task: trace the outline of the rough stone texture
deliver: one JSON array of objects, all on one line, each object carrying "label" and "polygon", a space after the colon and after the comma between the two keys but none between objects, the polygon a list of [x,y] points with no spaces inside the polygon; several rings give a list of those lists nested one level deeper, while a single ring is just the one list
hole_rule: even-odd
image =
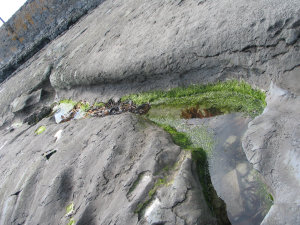
[{"label": "rough stone texture", "polygon": [[[131,114],[127,113],[121,115],[102,118],[90,118],[57,125],[53,119],[44,119],[36,125],[30,127],[25,125],[10,132],[2,129],[0,140],[0,157],[1,161],[0,170],[0,207],[0,225],[13,224],[67,224],[66,206],[73,202],[75,207],[72,215],[79,225],[88,224],[149,224],[142,220],[138,221],[138,216],[134,212],[138,203],[143,202],[163,168],[178,161],[181,149],[172,143],[170,136],[160,129]],[[169,214],[166,219],[169,223],[164,224],[185,224],[186,220],[203,218],[197,224],[207,224],[206,221],[215,221],[205,205],[199,181],[191,175],[191,159],[186,159],[182,165],[185,169],[176,176],[173,186],[176,190],[169,192],[172,196],[169,201]],[[138,176],[146,172],[150,178],[147,185],[137,185],[138,191],[133,195],[128,194]],[[34,132],[41,125],[45,125],[47,130],[37,136]],[[57,150],[47,161],[43,154],[52,150]],[[180,218],[176,216],[176,210],[186,203],[190,208],[183,207],[179,210]],[[56,134],[61,129],[61,138],[55,138]],[[195,210],[195,216],[189,214],[189,209]],[[201,201],[195,201],[194,195],[200,197]],[[186,224],[196,224],[192,221]],[[172,216],[177,220],[171,220]]]},{"label": "rough stone texture", "polygon": [[43,47],[72,25],[82,16],[86,14],[89,10],[94,8],[104,1],[102,0],[73,0],[69,1],[65,0],[28,0],[0,29],[0,82],[1,82]]},{"label": "rough stone texture", "polygon": [[299,113],[300,107],[300,97],[279,88],[272,84],[267,100],[268,106],[265,108],[264,113],[249,123],[249,127],[244,137],[243,146],[248,159],[254,166],[264,176],[274,195],[275,201],[268,215],[261,224],[300,224],[300,216],[299,212],[300,206],[300,197],[299,195],[300,185],[300,117]]},{"label": "rough stone texture", "polygon": [[14,100],[11,104],[13,114],[14,113],[15,113],[23,110],[28,107],[35,105],[40,102],[41,96],[41,89],[34,92],[33,92],[29,95],[22,95]]},{"label": "rough stone texture", "polygon": [[230,77],[240,77],[254,82],[261,87],[268,88],[270,80],[277,80],[300,65],[298,60],[300,56],[298,35],[291,41],[288,41],[292,33],[299,32],[299,15],[300,6],[298,0],[278,1],[247,1],[243,0],[233,1],[139,1],[135,0],[125,1],[107,1],[95,11],[95,17],[86,17],[70,32],[56,41],[51,49],[64,48],[65,57],[56,63],[50,78],[52,85],[58,88],[70,88],[75,86],[106,83],[133,82],[138,82],[150,85],[157,79],[166,81],[159,86],[208,81]]},{"label": "rough stone texture", "polygon": [[[137,220],[133,207],[145,196],[152,183],[152,177],[161,163],[152,158],[153,149],[167,151],[174,150],[174,154],[166,154],[166,162],[175,162],[180,151],[170,141],[161,130],[151,127],[149,133],[135,128],[135,118],[126,115],[80,121],[57,125],[43,120],[33,127],[25,125],[12,131],[11,124],[21,119],[12,113],[10,104],[21,95],[28,95],[42,88],[42,103],[48,105],[56,99],[71,97],[75,100],[107,100],[112,97],[117,98],[128,93],[159,88],[166,88],[193,83],[204,83],[233,78],[241,78],[267,91],[271,82],[290,92],[281,94],[271,91],[268,100],[268,107],[263,114],[251,123],[244,140],[244,147],[248,158],[263,175],[274,193],[275,203],[262,224],[299,224],[299,136],[299,101],[300,53],[299,49],[300,5],[298,0],[273,1],[221,0],[171,0],[164,1],[128,0],[107,0],[87,16],[83,18],[65,33],[53,41],[18,68],[11,77],[0,85],[0,119],[1,135],[0,150],[1,180],[0,205],[1,213],[0,224],[22,224],[25,219],[27,224],[66,224],[65,206],[73,201],[75,205],[75,218],[78,224],[110,224],[135,224]],[[135,200],[128,200],[126,196],[132,182],[144,171],[148,171],[151,180],[140,188],[146,191],[135,191]],[[175,212],[166,209],[165,214],[159,214],[158,220],[176,218]],[[36,128],[46,122],[47,130],[39,136],[31,136]],[[40,156],[45,152],[54,148],[58,151],[47,161]],[[52,138],[59,128],[67,131],[57,143]],[[55,209],[57,213],[48,213]],[[176,223],[180,224],[182,220],[178,219]]]},{"label": "rough stone texture", "polygon": [[208,217],[206,216],[211,214],[208,206],[202,203],[206,201],[202,193],[202,189],[196,174],[195,168],[193,168],[193,163],[192,159],[188,157],[184,157],[179,170],[173,175],[174,177],[172,182],[158,190],[158,194],[155,199],[145,212],[144,221],[148,224],[163,224],[167,225],[178,224],[218,224],[216,218]]}]

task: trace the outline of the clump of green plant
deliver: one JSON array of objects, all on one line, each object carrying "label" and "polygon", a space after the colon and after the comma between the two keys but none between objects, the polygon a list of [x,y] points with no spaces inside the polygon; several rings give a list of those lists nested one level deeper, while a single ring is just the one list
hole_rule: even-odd
[{"label": "clump of green plant", "polygon": [[82,111],[87,112],[91,107],[89,103],[87,102],[83,102],[82,101],[78,102],[75,106],[76,108],[80,108]]},{"label": "clump of green plant", "polygon": [[69,215],[73,213],[74,209],[74,203],[70,203],[66,208],[66,215]]},{"label": "clump of green plant", "polygon": [[123,97],[122,101],[132,100],[135,104],[140,105],[140,104],[149,103],[153,106],[170,106],[179,107],[177,106],[186,107],[197,107],[209,109],[212,108],[216,109],[223,113],[236,112],[243,112],[251,116],[259,115],[263,110],[266,105],[265,98],[266,97],[265,93],[258,89],[254,89],[247,83],[243,81],[232,80],[224,82],[219,82],[214,84],[198,85],[193,85],[186,87],[179,87],[166,91],[159,90],[128,95]]},{"label": "clump of green plant", "polygon": [[39,134],[43,133],[46,129],[46,127],[44,126],[40,126],[35,132],[35,134],[39,135]]},{"label": "clump of green plant", "polygon": [[67,225],[74,225],[75,223],[75,222],[74,218],[71,218],[68,223]]},{"label": "clump of green plant", "polygon": [[187,125],[183,119],[169,118],[163,116],[159,117],[151,115],[147,117],[153,122],[165,130],[170,133],[173,138],[174,143],[180,146],[184,149],[195,148],[193,149],[199,148],[204,149],[207,154],[211,156],[215,143],[214,137],[212,131],[210,131],[208,127],[202,126],[197,126]]}]

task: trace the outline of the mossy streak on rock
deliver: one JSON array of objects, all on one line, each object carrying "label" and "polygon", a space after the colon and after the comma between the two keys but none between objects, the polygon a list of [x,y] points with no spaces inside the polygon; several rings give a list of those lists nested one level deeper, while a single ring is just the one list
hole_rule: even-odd
[{"label": "mossy streak on rock", "polygon": [[143,215],[144,212],[147,207],[153,200],[155,194],[158,188],[162,186],[167,184],[167,180],[164,176],[164,178],[159,178],[151,189],[148,193],[148,195],[145,200],[144,202],[140,202],[137,206],[135,212],[136,213],[138,214],[139,218]]},{"label": "mossy streak on rock", "polygon": [[224,82],[220,82],[212,84],[202,85],[192,85],[188,87],[180,87],[174,88],[168,91],[163,91],[159,90],[124,96],[121,101],[131,100],[136,104],[150,103],[153,106],[168,106],[177,107],[181,106],[182,108],[189,107],[197,107],[205,109],[209,109],[212,108],[223,113],[236,112],[243,112],[251,116],[259,115],[263,110],[266,105],[265,98],[266,97],[265,93],[258,89],[254,89],[247,83],[243,81],[232,80]]},{"label": "mossy streak on rock", "polygon": [[135,189],[138,185],[145,174],[145,172],[141,172],[143,173],[140,173],[135,181],[134,181],[129,190],[127,193],[127,196],[131,194]]}]

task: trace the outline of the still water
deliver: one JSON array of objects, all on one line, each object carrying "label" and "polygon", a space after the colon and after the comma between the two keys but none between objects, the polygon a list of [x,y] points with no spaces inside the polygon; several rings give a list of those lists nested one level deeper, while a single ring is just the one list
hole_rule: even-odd
[{"label": "still water", "polygon": [[260,224],[272,204],[272,197],[268,194],[267,189],[258,173],[253,169],[251,164],[248,161],[242,148],[241,139],[247,128],[247,125],[250,119],[243,116],[240,114],[236,113],[201,119],[190,119],[186,121],[189,126],[195,126],[206,127],[214,137],[214,146],[212,151],[208,158],[210,174],[213,185],[218,195],[225,201],[229,220],[234,225],[253,225]]}]

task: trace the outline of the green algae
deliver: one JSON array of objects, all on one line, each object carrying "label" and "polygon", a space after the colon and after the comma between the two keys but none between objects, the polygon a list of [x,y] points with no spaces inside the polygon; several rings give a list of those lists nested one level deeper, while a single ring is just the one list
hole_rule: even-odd
[{"label": "green algae", "polygon": [[39,134],[43,133],[46,129],[46,126],[40,126],[35,132],[35,134],[39,135]]},{"label": "green algae", "polygon": [[258,89],[254,89],[247,83],[243,81],[232,80],[224,82],[220,82],[212,84],[200,85],[193,85],[186,87],[178,87],[167,91],[159,90],[127,95],[120,100],[125,101],[131,100],[138,105],[146,103],[150,103],[152,107],[155,106],[182,108],[193,106],[195,107],[210,108],[215,108],[224,113],[235,112],[242,112],[252,116],[256,116],[262,113],[263,110],[266,105],[265,98],[266,97],[265,93]]},{"label": "green algae", "polygon": [[66,208],[66,215],[69,215],[73,213],[74,209],[74,203],[70,203]]},{"label": "green algae", "polygon": [[74,225],[75,223],[75,222],[74,218],[71,218],[68,223],[67,225]]},{"label": "green algae", "polygon": [[64,100],[60,100],[59,103],[60,104],[70,104],[74,106],[78,103],[77,102],[70,99],[62,99]]}]

